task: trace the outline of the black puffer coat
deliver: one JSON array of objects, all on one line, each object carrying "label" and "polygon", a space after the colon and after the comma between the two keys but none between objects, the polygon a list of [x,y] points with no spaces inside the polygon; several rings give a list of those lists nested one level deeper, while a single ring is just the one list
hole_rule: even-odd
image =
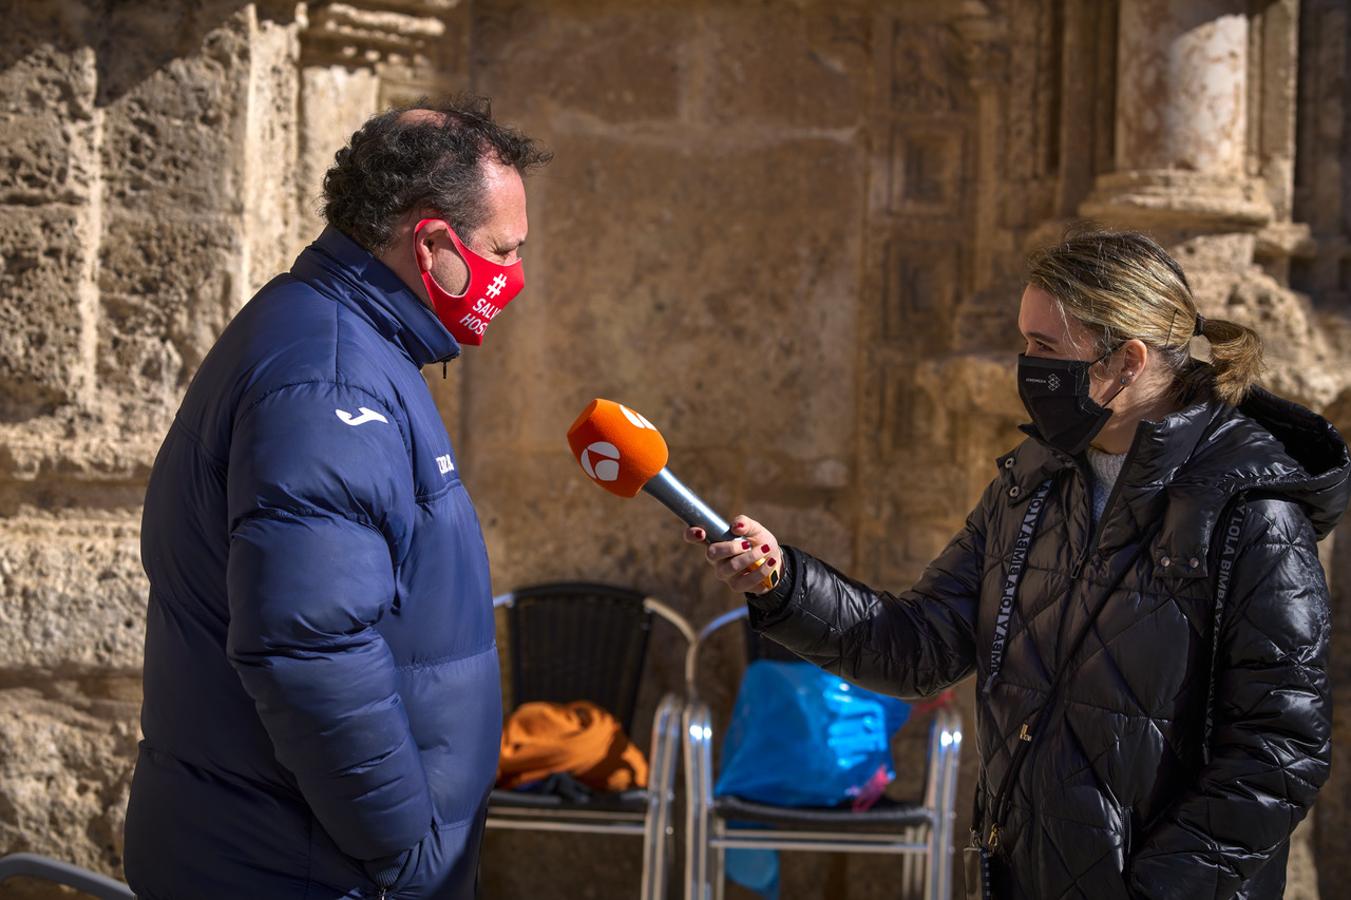
[{"label": "black puffer coat", "polygon": [[[997,896],[1007,898],[1274,898],[1282,895],[1289,835],[1311,805],[1328,772],[1331,709],[1326,664],[1329,630],[1328,594],[1315,543],[1331,531],[1351,498],[1351,463],[1346,445],[1329,423],[1307,410],[1259,390],[1239,409],[1210,399],[1140,428],[1096,532],[1091,520],[1089,474],[1083,461],[1064,456],[1032,436],[1007,456],[964,527],[911,590],[894,596],[860,585],[798,549],[786,548],[787,576],[774,592],[753,600],[752,621],[760,631],[814,663],[876,691],[909,696],[932,694],[976,674],[981,798],[987,811],[1019,741],[1019,728],[1047,703],[1054,674],[1064,664],[1063,715],[1047,714],[1015,785],[993,872]],[[1009,559],[1030,496],[1047,477],[1053,479],[1012,617],[1002,671],[986,694],[994,626]],[[1219,635],[1211,761],[1204,764],[1201,749],[1211,658],[1215,577],[1223,522],[1239,504],[1245,508],[1236,564]],[[1099,606],[1082,644],[1067,662],[1060,656]]]}]

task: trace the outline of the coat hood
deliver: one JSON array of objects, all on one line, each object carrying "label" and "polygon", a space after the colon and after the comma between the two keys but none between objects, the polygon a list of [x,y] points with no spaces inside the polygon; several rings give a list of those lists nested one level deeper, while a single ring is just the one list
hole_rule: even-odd
[{"label": "coat hood", "polygon": [[1217,415],[1201,444],[1175,481],[1179,485],[1194,481],[1227,487],[1226,494],[1248,491],[1299,503],[1309,517],[1320,541],[1335,528],[1351,501],[1351,455],[1343,438],[1327,419],[1298,404],[1256,387],[1244,403],[1228,415]]}]

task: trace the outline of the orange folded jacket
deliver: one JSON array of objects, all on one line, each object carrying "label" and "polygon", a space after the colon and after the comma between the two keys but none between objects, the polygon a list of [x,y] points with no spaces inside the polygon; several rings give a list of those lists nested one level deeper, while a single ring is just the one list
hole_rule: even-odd
[{"label": "orange folded jacket", "polygon": [[508,789],[545,778],[551,774],[565,772],[596,791],[620,791],[647,786],[648,766],[643,753],[631,742],[613,716],[595,704],[583,700],[564,704],[533,702],[523,704],[512,713],[504,727],[497,779],[498,786]]}]

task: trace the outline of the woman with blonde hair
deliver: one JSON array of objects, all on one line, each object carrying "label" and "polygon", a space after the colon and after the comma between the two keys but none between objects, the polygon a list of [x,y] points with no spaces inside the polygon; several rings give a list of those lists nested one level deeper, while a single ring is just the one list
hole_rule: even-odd
[{"label": "woman with blonde hair", "polygon": [[[1346,444],[1326,420],[1257,386],[1262,346],[1252,329],[1199,314],[1181,267],[1154,241],[1138,233],[1090,230],[1032,256],[1020,309],[1019,393],[1032,421],[1021,444],[996,461],[997,473],[963,527],[910,590],[895,595],[868,588],[797,548],[780,546],[767,528],[742,516],[734,523],[738,539],[709,546],[706,554],[721,580],[748,595],[753,626],[802,657],[874,691],[927,697],[975,674],[980,765],[967,878],[968,894],[1004,898],[1276,898],[1283,894],[1289,835],[1311,805],[1329,767],[1328,591],[1315,544],[1332,530],[1351,498],[1351,463]],[[752,565],[763,559],[778,582],[767,592]],[[1210,343],[1209,363],[1190,356],[1195,335]]]}]

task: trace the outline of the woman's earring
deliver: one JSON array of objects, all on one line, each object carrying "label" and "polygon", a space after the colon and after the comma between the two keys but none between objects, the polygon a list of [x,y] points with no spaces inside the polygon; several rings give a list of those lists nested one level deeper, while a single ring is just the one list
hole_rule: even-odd
[{"label": "woman's earring", "polygon": [[1129,384],[1130,380],[1128,376],[1123,375],[1120,380],[1121,385],[1125,386]]}]

